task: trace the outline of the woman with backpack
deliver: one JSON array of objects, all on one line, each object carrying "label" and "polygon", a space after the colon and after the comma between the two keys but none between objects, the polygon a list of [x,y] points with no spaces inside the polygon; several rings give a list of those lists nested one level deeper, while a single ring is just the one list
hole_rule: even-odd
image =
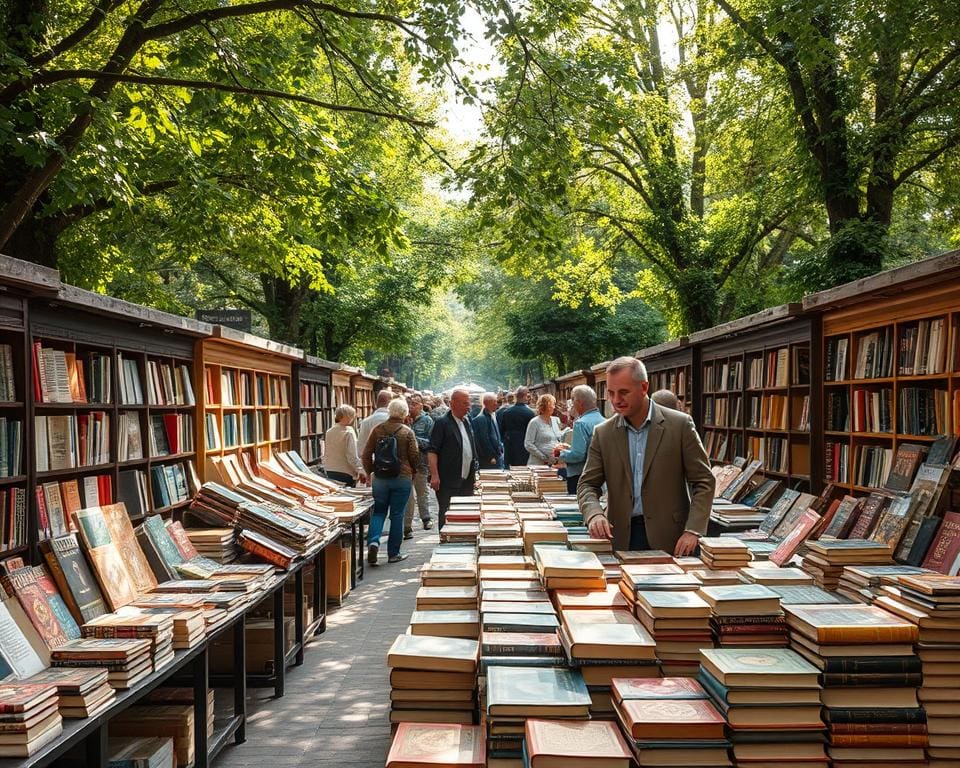
[{"label": "woman with backpack", "polygon": [[408,405],[402,397],[391,401],[388,406],[388,420],[374,427],[363,450],[362,462],[372,482],[374,505],[368,531],[368,561],[372,566],[377,564],[380,539],[388,513],[390,518],[390,527],[388,543],[388,563],[400,562],[409,556],[400,552],[403,538],[404,513],[412,486],[412,478],[420,468],[420,457],[415,433],[403,423],[408,414]]}]

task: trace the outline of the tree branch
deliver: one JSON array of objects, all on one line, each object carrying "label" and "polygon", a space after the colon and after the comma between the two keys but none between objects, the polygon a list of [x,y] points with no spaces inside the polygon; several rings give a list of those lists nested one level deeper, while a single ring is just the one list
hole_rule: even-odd
[{"label": "tree branch", "polygon": [[29,64],[34,67],[41,67],[62,53],[68,51],[94,32],[106,19],[109,14],[122,4],[123,0],[101,0],[94,8],[87,20],[57,43],[47,49],[37,54],[29,60]]},{"label": "tree branch", "polygon": [[960,145],[960,132],[959,132],[946,140],[943,144],[897,174],[892,186],[895,190],[911,176],[924,168],[939,158],[948,151]]}]

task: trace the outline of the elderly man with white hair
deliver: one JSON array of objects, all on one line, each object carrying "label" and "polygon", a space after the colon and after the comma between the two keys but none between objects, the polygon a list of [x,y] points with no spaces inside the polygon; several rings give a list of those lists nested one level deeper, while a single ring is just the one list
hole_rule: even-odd
[{"label": "elderly man with white hair", "polygon": [[589,385],[578,385],[571,390],[572,415],[575,419],[570,445],[560,444],[554,449],[555,455],[567,465],[567,493],[576,494],[577,485],[584,466],[595,427],[605,421],[597,406],[597,395]]},{"label": "elderly man with white hair", "polygon": [[430,484],[437,494],[439,512],[438,516],[440,529],[444,525],[446,512],[453,496],[473,496],[478,461],[477,445],[471,423],[467,417],[470,407],[470,394],[466,389],[458,388],[451,393],[449,411],[435,422],[431,435],[430,452],[428,457],[431,477]]},{"label": "elderly man with white hair", "polygon": [[471,421],[474,431],[477,446],[479,467],[483,469],[495,469],[502,468],[503,446],[495,416],[497,409],[497,397],[495,393],[487,392],[482,397],[482,410]]}]

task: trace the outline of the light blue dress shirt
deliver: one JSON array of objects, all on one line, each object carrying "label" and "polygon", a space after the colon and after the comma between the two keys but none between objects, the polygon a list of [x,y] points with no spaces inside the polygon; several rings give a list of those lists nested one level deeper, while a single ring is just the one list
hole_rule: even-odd
[{"label": "light blue dress shirt", "polygon": [[626,419],[621,417],[621,426],[627,430],[628,444],[633,477],[633,493],[634,503],[631,517],[643,516],[642,490],[645,452],[655,406],[654,401],[650,398],[647,416],[643,424],[638,428],[633,427]]}]

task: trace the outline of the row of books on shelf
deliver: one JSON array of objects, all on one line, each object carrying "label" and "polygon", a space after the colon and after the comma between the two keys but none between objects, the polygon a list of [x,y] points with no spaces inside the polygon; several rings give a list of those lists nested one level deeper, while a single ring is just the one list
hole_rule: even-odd
[{"label": "row of books on shelf", "polygon": [[34,417],[35,431],[35,448],[36,468],[38,472],[63,470],[109,463],[111,459],[111,442],[110,415],[104,411],[91,411],[77,414],[63,414]]},{"label": "row of books on shelf", "polygon": [[[881,387],[874,389],[854,389],[852,409],[847,391],[827,390],[826,395],[826,424],[828,431],[850,431],[852,423],[853,432],[878,433],[890,433],[894,424],[892,387]],[[951,418],[949,394],[947,390],[925,387],[903,387],[898,390],[895,421],[898,433],[907,435],[934,436],[948,432]],[[955,394],[955,419],[960,415],[960,397]]]},{"label": "row of books on shelf", "polygon": [[8,488],[0,488],[0,551],[19,548],[28,545],[28,527],[26,489],[19,487],[10,487]]},{"label": "row of books on shelf", "polygon": [[222,440],[217,414],[207,413],[205,417],[205,429],[206,449],[211,450],[218,450],[222,447],[230,448],[242,445],[251,445],[257,442],[285,440],[290,438],[289,417],[287,413],[260,413],[258,419],[255,413],[224,413],[223,418],[223,431]]},{"label": "row of books on shelf", "polygon": [[742,389],[742,376],[743,364],[741,360],[725,360],[708,363],[704,366],[703,389],[704,393],[738,391]]},{"label": "row of books on shelf", "polygon": [[324,441],[322,435],[315,435],[301,438],[300,445],[300,453],[306,462],[313,463],[323,458],[324,452]]},{"label": "row of books on shelf", "polygon": [[215,371],[208,366],[205,370],[205,384],[207,392],[208,403],[230,406],[263,406],[288,407],[287,379],[262,373],[251,373],[230,368],[221,368],[219,376],[220,389],[218,393],[214,387]]},{"label": "row of books on shelf", "polygon": [[324,413],[316,411],[302,411],[300,415],[300,429],[301,435],[314,435],[324,431]]},{"label": "row of books on shelf", "polygon": [[786,388],[789,383],[789,348],[785,347],[775,350],[768,351],[761,356],[751,358],[749,362],[748,389],[777,388]]},{"label": "row of books on shelf", "polygon": [[5,417],[0,417],[0,477],[15,477],[24,474],[23,461],[23,438],[22,421],[18,419],[9,419]]},{"label": "row of books on shelf", "polygon": [[300,405],[301,408],[327,409],[331,407],[330,396],[330,387],[324,384],[308,382],[302,382],[299,387]]},{"label": "row of books on shelf", "polygon": [[[956,370],[956,366],[960,359],[957,355],[957,346],[960,342],[960,334],[955,323],[951,343],[945,318],[935,318],[901,325],[896,337],[892,326],[855,334],[856,347],[851,379],[891,378],[895,371],[898,376],[916,376],[937,375]],[[826,346],[826,380],[840,381],[849,379],[847,373],[850,339],[846,336],[828,338]]]},{"label": "row of books on shelf", "polygon": [[13,348],[11,344],[0,343],[0,402],[17,402],[17,391],[15,373],[15,361]]},{"label": "row of books on shelf", "polygon": [[668,389],[682,399],[687,399],[688,395],[688,368],[683,367],[681,368],[648,373],[651,384],[650,391],[655,391],[661,389]]},{"label": "row of books on shelf", "polygon": [[112,402],[113,385],[112,381],[113,361],[112,354],[95,351],[76,353],[44,346],[41,341],[33,343],[33,376],[35,401],[45,403],[83,403],[108,404]]}]

